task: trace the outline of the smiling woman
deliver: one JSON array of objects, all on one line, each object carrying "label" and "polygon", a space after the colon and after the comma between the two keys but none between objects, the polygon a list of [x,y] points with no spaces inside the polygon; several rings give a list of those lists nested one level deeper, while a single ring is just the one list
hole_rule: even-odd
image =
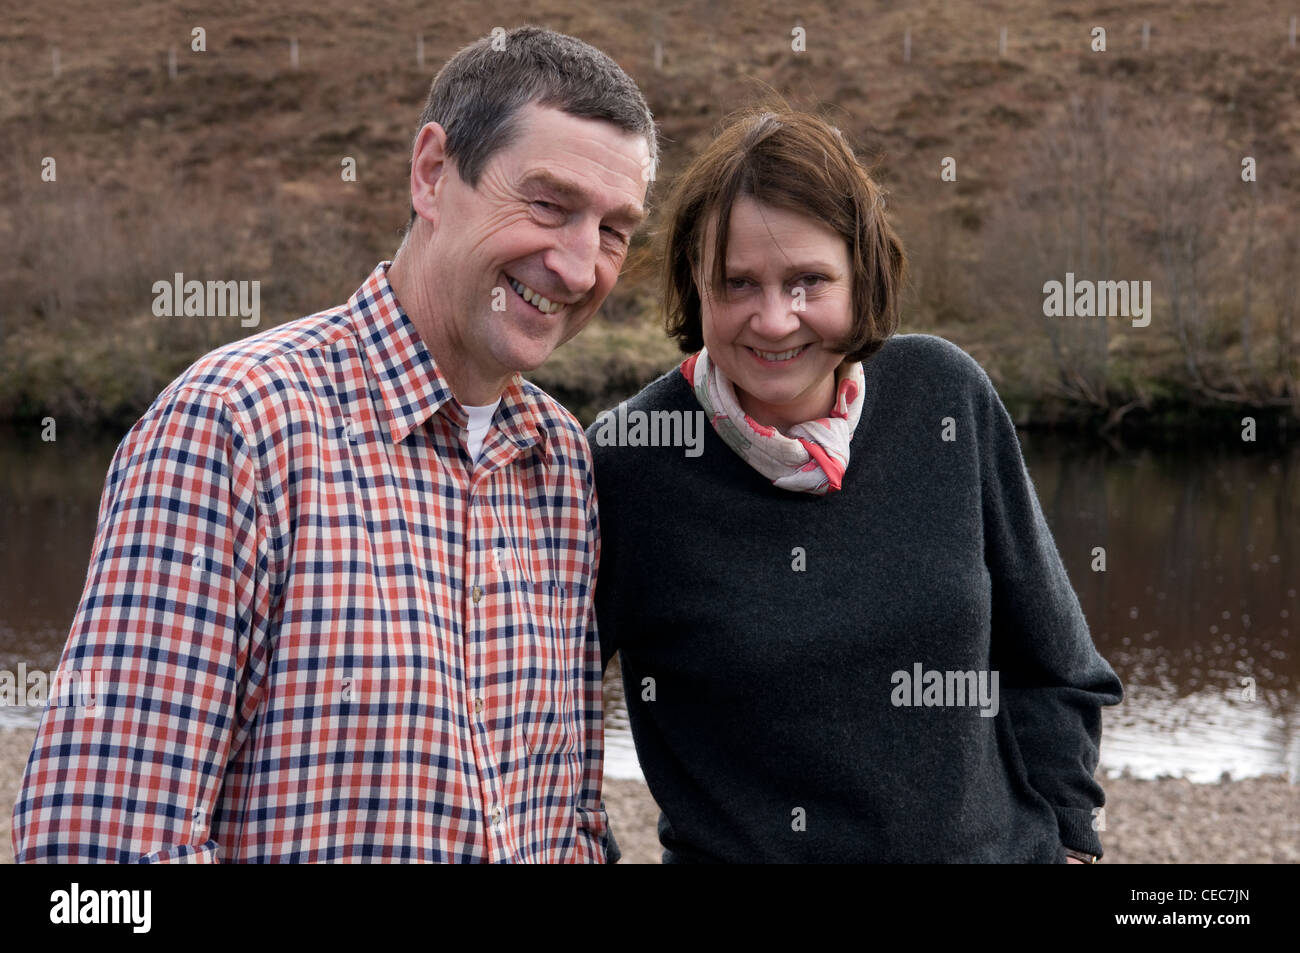
[{"label": "smiling woman", "polygon": [[[667,326],[689,357],[616,411],[618,419],[703,412],[710,425],[694,455],[648,441],[618,440],[609,415],[588,431],[596,466],[602,549],[596,599],[603,658],[620,653],[629,719],[642,770],[662,814],[658,828],[666,862],[1065,862],[1069,851],[1095,857],[1102,849],[1092,823],[1105,798],[1095,781],[1101,706],[1120,701],[1120,684],[1093,644],[1025,469],[1013,424],[983,369],[957,346],[927,334],[895,334],[906,258],[885,216],[881,192],[836,129],[817,117],[780,108],[742,113],[678,178],[666,203],[663,258]],[[980,693],[931,691],[929,674],[948,672]],[[928,684],[903,696],[898,682],[910,672]]]},{"label": "smiling woman", "polygon": [[732,211],[724,281],[720,288],[711,287],[705,277],[714,274],[712,237],[716,232],[716,213],[712,218],[703,245],[705,253],[695,284],[705,289],[701,302],[703,339],[710,358],[734,385],[740,405],[751,418],[765,426],[790,426],[829,415],[834,400],[835,370],[844,360],[843,349],[853,330],[852,274],[846,242],[831,228],[803,214],[778,207],[763,206],[747,195],[738,197]]}]

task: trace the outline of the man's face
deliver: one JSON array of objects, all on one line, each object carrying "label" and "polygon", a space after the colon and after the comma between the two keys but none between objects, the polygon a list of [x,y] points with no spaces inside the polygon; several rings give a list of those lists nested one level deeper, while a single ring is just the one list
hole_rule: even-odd
[{"label": "man's face", "polygon": [[434,283],[428,292],[439,303],[444,329],[462,364],[480,381],[494,380],[541,365],[556,347],[573,337],[589,322],[617,281],[632,234],[644,215],[649,147],[645,137],[624,131],[607,122],[579,118],[531,103],[522,110],[518,137],[491,157],[474,189],[461,179],[450,162],[434,193],[434,232],[429,255]]}]

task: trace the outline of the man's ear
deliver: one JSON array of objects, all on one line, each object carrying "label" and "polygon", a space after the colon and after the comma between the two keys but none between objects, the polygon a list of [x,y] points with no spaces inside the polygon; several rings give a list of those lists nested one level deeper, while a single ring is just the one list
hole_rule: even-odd
[{"label": "man's ear", "polygon": [[448,175],[454,174],[446,154],[446,133],[442,126],[435,122],[429,122],[422,127],[418,135],[413,149],[410,179],[411,203],[417,215],[426,220],[436,229],[439,215],[439,199]]}]

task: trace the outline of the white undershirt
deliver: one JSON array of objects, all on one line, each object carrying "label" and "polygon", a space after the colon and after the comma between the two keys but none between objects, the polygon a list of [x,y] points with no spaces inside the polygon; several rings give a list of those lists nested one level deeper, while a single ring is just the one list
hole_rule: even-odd
[{"label": "white undershirt", "polygon": [[500,398],[488,405],[462,405],[468,414],[467,438],[468,449],[472,459],[477,463],[486,436],[495,412],[500,402]]}]

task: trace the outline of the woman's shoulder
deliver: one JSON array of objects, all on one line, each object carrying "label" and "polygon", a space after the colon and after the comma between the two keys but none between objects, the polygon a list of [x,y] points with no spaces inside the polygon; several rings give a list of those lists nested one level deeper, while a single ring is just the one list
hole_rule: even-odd
[{"label": "woman's shoulder", "polygon": [[[684,418],[688,415],[693,418],[700,408],[678,364],[647,385],[635,395],[601,412],[587,429],[586,433],[594,458],[608,467],[621,455],[613,452],[627,445],[642,446],[634,439],[630,444],[622,438],[640,422],[643,428],[649,420],[659,427],[664,417],[673,416]],[[688,423],[696,424],[694,418]],[[657,441],[649,445],[658,446]]]},{"label": "woman's shoulder", "polygon": [[912,400],[918,395],[925,395],[944,404],[949,404],[955,399],[962,402],[981,402],[996,394],[996,390],[988,374],[975,358],[955,343],[939,336],[925,333],[909,333],[892,335],[876,353],[864,361],[864,373],[877,377],[881,399]]},{"label": "woman's shoulder", "polygon": [[923,333],[894,334],[885,341],[878,352],[866,361],[867,365],[878,364],[904,367],[911,371],[921,371],[946,376],[956,374],[962,377],[987,378],[984,369],[970,354],[953,342],[933,334]]},{"label": "woman's shoulder", "polygon": [[587,430],[588,438],[603,425],[607,418],[623,416],[633,411],[648,412],[653,411],[698,409],[698,405],[694,404],[694,396],[680,369],[680,364],[673,367],[648,384],[635,395],[601,412]]},{"label": "woman's shoulder", "polygon": [[[687,408],[694,399],[691,389],[682,373],[680,363],[675,365],[646,386],[638,393],[626,401],[628,409],[648,410],[666,410]],[[617,406],[610,410],[617,411]]]}]

